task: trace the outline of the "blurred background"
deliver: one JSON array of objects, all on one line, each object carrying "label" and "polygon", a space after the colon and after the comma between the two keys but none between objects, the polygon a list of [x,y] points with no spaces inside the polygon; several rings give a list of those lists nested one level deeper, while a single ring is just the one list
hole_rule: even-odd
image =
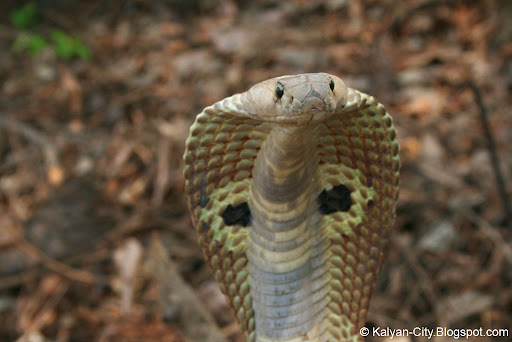
[{"label": "blurred background", "polygon": [[[512,247],[510,195],[512,186],[512,2],[504,0],[460,1],[426,0],[320,0],[316,1],[234,0],[118,0],[106,1],[50,0],[29,2],[6,0],[0,4],[0,341],[186,341],[243,341],[241,333],[201,255],[185,203],[182,154],[189,127],[202,108],[265,79],[280,75],[322,71],[340,76],[347,85],[375,96],[393,116],[401,146],[401,190],[396,227],[370,308],[367,326],[397,329],[421,327],[508,329],[509,337],[477,337],[469,341],[512,341]],[[427,336],[394,338],[399,342],[428,341]],[[435,337],[429,341],[453,341],[454,337]],[[384,341],[389,339],[374,337],[367,341]]]}]

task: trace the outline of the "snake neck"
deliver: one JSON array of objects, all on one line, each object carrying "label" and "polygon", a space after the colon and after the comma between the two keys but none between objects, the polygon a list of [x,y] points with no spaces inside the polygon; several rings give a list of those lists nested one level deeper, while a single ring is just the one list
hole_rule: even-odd
[{"label": "snake neck", "polygon": [[316,138],[312,129],[304,130],[299,127],[279,127],[272,130],[258,154],[253,171],[252,197],[249,203],[252,216],[252,227],[249,237],[248,255],[250,271],[250,285],[255,315],[256,341],[312,341],[322,333],[322,322],[326,306],[327,280],[326,272],[323,266],[326,246],[319,231],[321,218],[315,202],[318,194],[317,158],[314,152]]}]

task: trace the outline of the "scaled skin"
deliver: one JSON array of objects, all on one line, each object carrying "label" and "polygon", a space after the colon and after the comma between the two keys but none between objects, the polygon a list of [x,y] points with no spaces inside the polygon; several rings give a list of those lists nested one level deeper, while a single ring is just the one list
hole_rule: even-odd
[{"label": "scaled skin", "polygon": [[[370,297],[383,261],[387,241],[395,217],[399,178],[398,144],[390,116],[374,98],[349,88],[336,76],[321,73],[278,77],[261,82],[244,93],[234,95],[204,109],[191,128],[184,157],[185,161],[186,190],[193,219],[206,258],[245,334],[247,341],[311,342],[316,341],[363,341],[358,331],[364,325]],[[348,208],[320,212],[320,193],[336,207],[336,196],[328,196],[338,185],[348,189]],[[245,220],[225,219],[226,213],[249,215]],[[247,212],[236,208],[250,208]]]}]

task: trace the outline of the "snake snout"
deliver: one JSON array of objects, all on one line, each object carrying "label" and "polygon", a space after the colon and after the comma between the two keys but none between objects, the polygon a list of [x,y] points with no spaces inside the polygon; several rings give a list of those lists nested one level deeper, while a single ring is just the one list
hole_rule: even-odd
[{"label": "snake snout", "polygon": [[312,89],[306,96],[302,102],[302,111],[304,112],[317,111],[324,111],[329,110],[329,106],[327,102],[325,100],[325,96],[321,94],[314,89]]}]

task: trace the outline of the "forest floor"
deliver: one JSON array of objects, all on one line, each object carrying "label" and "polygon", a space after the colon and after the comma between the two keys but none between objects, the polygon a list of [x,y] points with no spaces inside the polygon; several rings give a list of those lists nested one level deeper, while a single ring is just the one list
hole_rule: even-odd
[{"label": "forest floor", "polygon": [[[190,219],[185,198],[182,157],[189,126],[204,107],[269,77],[308,72],[327,72],[340,76],[348,86],[375,96],[393,117],[401,147],[401,186],[396,226],[368,315],[368,327],[407,329],[418,327],[460,329],[508,329],[509,337],[476,337],[469,341],[511,341],[512,325],[512,225],[504,194],[512,191],[512,1],[381,0],[259,1],[226,0],[192,1],[123,0],[97,1],[41,1],[40,22],[30,31],[46,37],[56,28],[79,37],[92,53],[90,59],[61,59],[49,45],[33,56],[12,47],[22,33],[7,20],[17,1],[1,4],[0,25],[0,341],[149,341],[243,341],[240,331],[203,258]],[[505,184],[497,182],[493,156],[497,156]],[[399,342],[430,341],[425,336],[394,338]],[[489,143],[481,111],[486,117],[493,143]],[[430,339],[439,342],[455,340],[453,336]],[[385,341],[389,338],[373,337],[367,341]]]}]

